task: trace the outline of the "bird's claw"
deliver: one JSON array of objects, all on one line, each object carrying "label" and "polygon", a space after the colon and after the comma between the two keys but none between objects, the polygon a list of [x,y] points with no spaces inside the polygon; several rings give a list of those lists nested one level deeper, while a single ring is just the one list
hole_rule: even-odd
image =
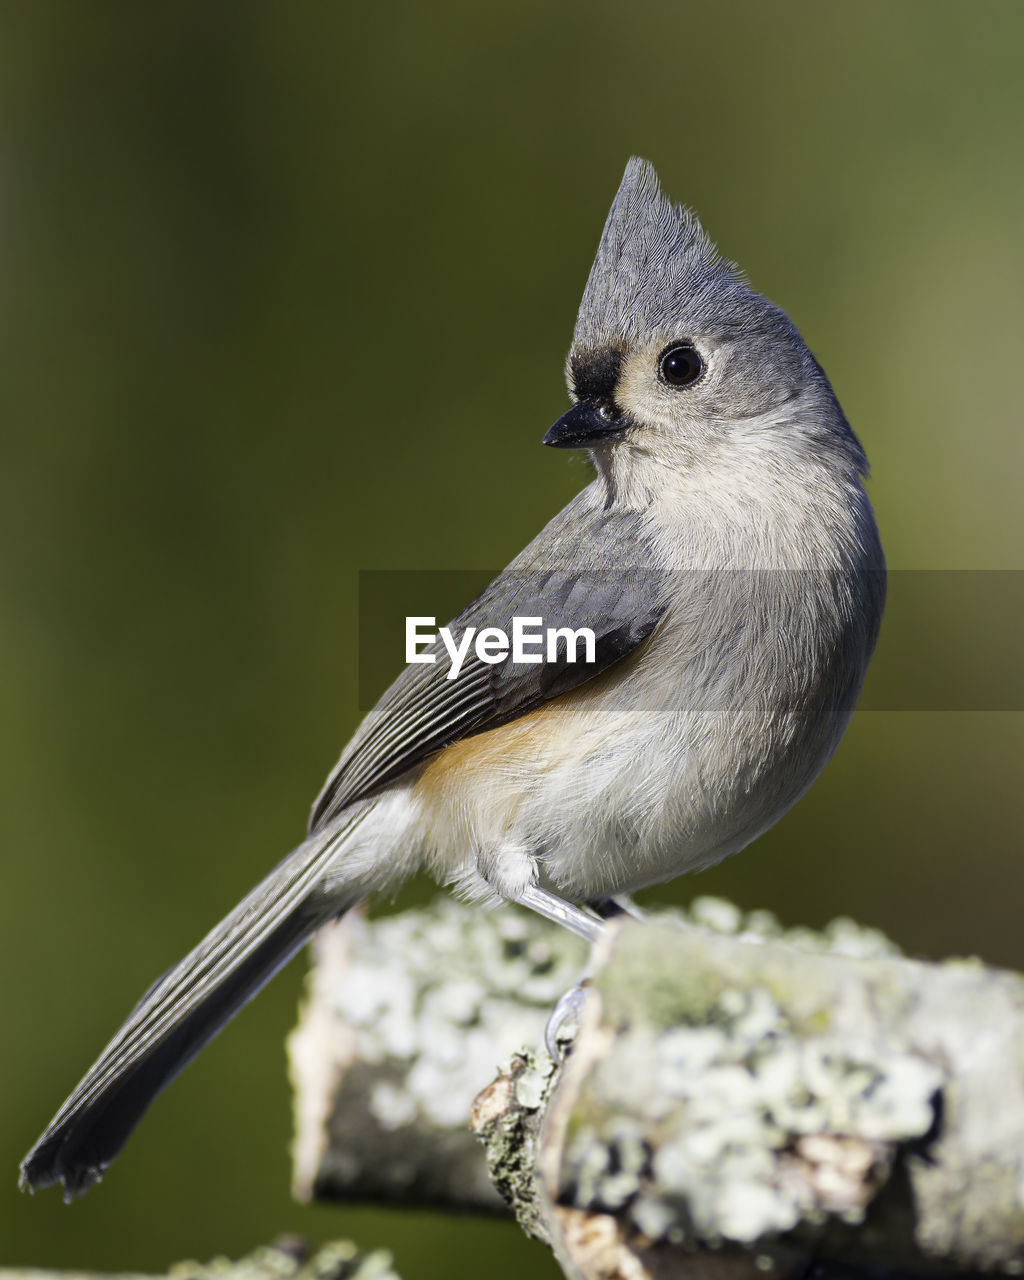
[{"label": "bird's claw", "polygon": [[559,998],[547,1020],[544,1036],[545,1046],[550,1057],[559,1066],[564,1060],[563,1044],[567,1050],[578,1031],[590,979],[584,978]]}]

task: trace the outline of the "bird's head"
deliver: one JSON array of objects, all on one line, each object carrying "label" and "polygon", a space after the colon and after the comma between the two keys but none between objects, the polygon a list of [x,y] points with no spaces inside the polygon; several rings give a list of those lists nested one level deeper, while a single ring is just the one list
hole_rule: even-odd
[{"label": "bird's head", "polygon": [[665,465],[685,469],[748,444],[771,447],[765,436],[794,433],[816,439],[818,450],[830,441],[859,467],[864,459],[822,372],[784,312],[750,288],[734,265],[721,257],[694,215],[663,196],[653,166],[635,156],[630,160],[612,205],[582,300],[566,369],[573,405],[546,434],[543,442],[554,447],[591,449],[599,466],[608,452],[648,456]]}]

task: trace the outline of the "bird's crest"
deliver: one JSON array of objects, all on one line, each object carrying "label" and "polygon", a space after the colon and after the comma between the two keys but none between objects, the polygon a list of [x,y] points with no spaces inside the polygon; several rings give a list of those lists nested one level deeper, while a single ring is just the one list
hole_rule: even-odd
[{"label": "bird's crest", "polygon": [[744,288],[734,267],[720,257],[694,214],[664,197],[654,168],[640,157],[631,157],[613,201],[580,306],[573,343],[579,348],[642,339],[698,315],[709,302],[719,307],[735,290]]}]

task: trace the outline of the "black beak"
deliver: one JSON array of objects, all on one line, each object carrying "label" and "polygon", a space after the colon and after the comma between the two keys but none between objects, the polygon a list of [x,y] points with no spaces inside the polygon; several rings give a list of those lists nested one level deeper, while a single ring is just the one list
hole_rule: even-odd
[{"label": "black beak", "polygon": [[627,419],[618,416],[607,405],[591,401],[581,401],[559,418],[543,437],[542,443],[549,446],[572,449],[589,447],[609,443],[621,438],[630,423]]}]

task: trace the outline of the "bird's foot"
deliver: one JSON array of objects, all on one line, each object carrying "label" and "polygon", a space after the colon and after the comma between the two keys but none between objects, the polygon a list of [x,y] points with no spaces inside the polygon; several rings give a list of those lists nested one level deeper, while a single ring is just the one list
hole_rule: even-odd
[{"label": "bird's foot", "polygon": [[549,1055],[556,1064],[561,1064],[578,1031],[590,981],[588,977],[583,979],[562,995],[555,1005],[547,1021],[544,1034],[545,1046]]}]

